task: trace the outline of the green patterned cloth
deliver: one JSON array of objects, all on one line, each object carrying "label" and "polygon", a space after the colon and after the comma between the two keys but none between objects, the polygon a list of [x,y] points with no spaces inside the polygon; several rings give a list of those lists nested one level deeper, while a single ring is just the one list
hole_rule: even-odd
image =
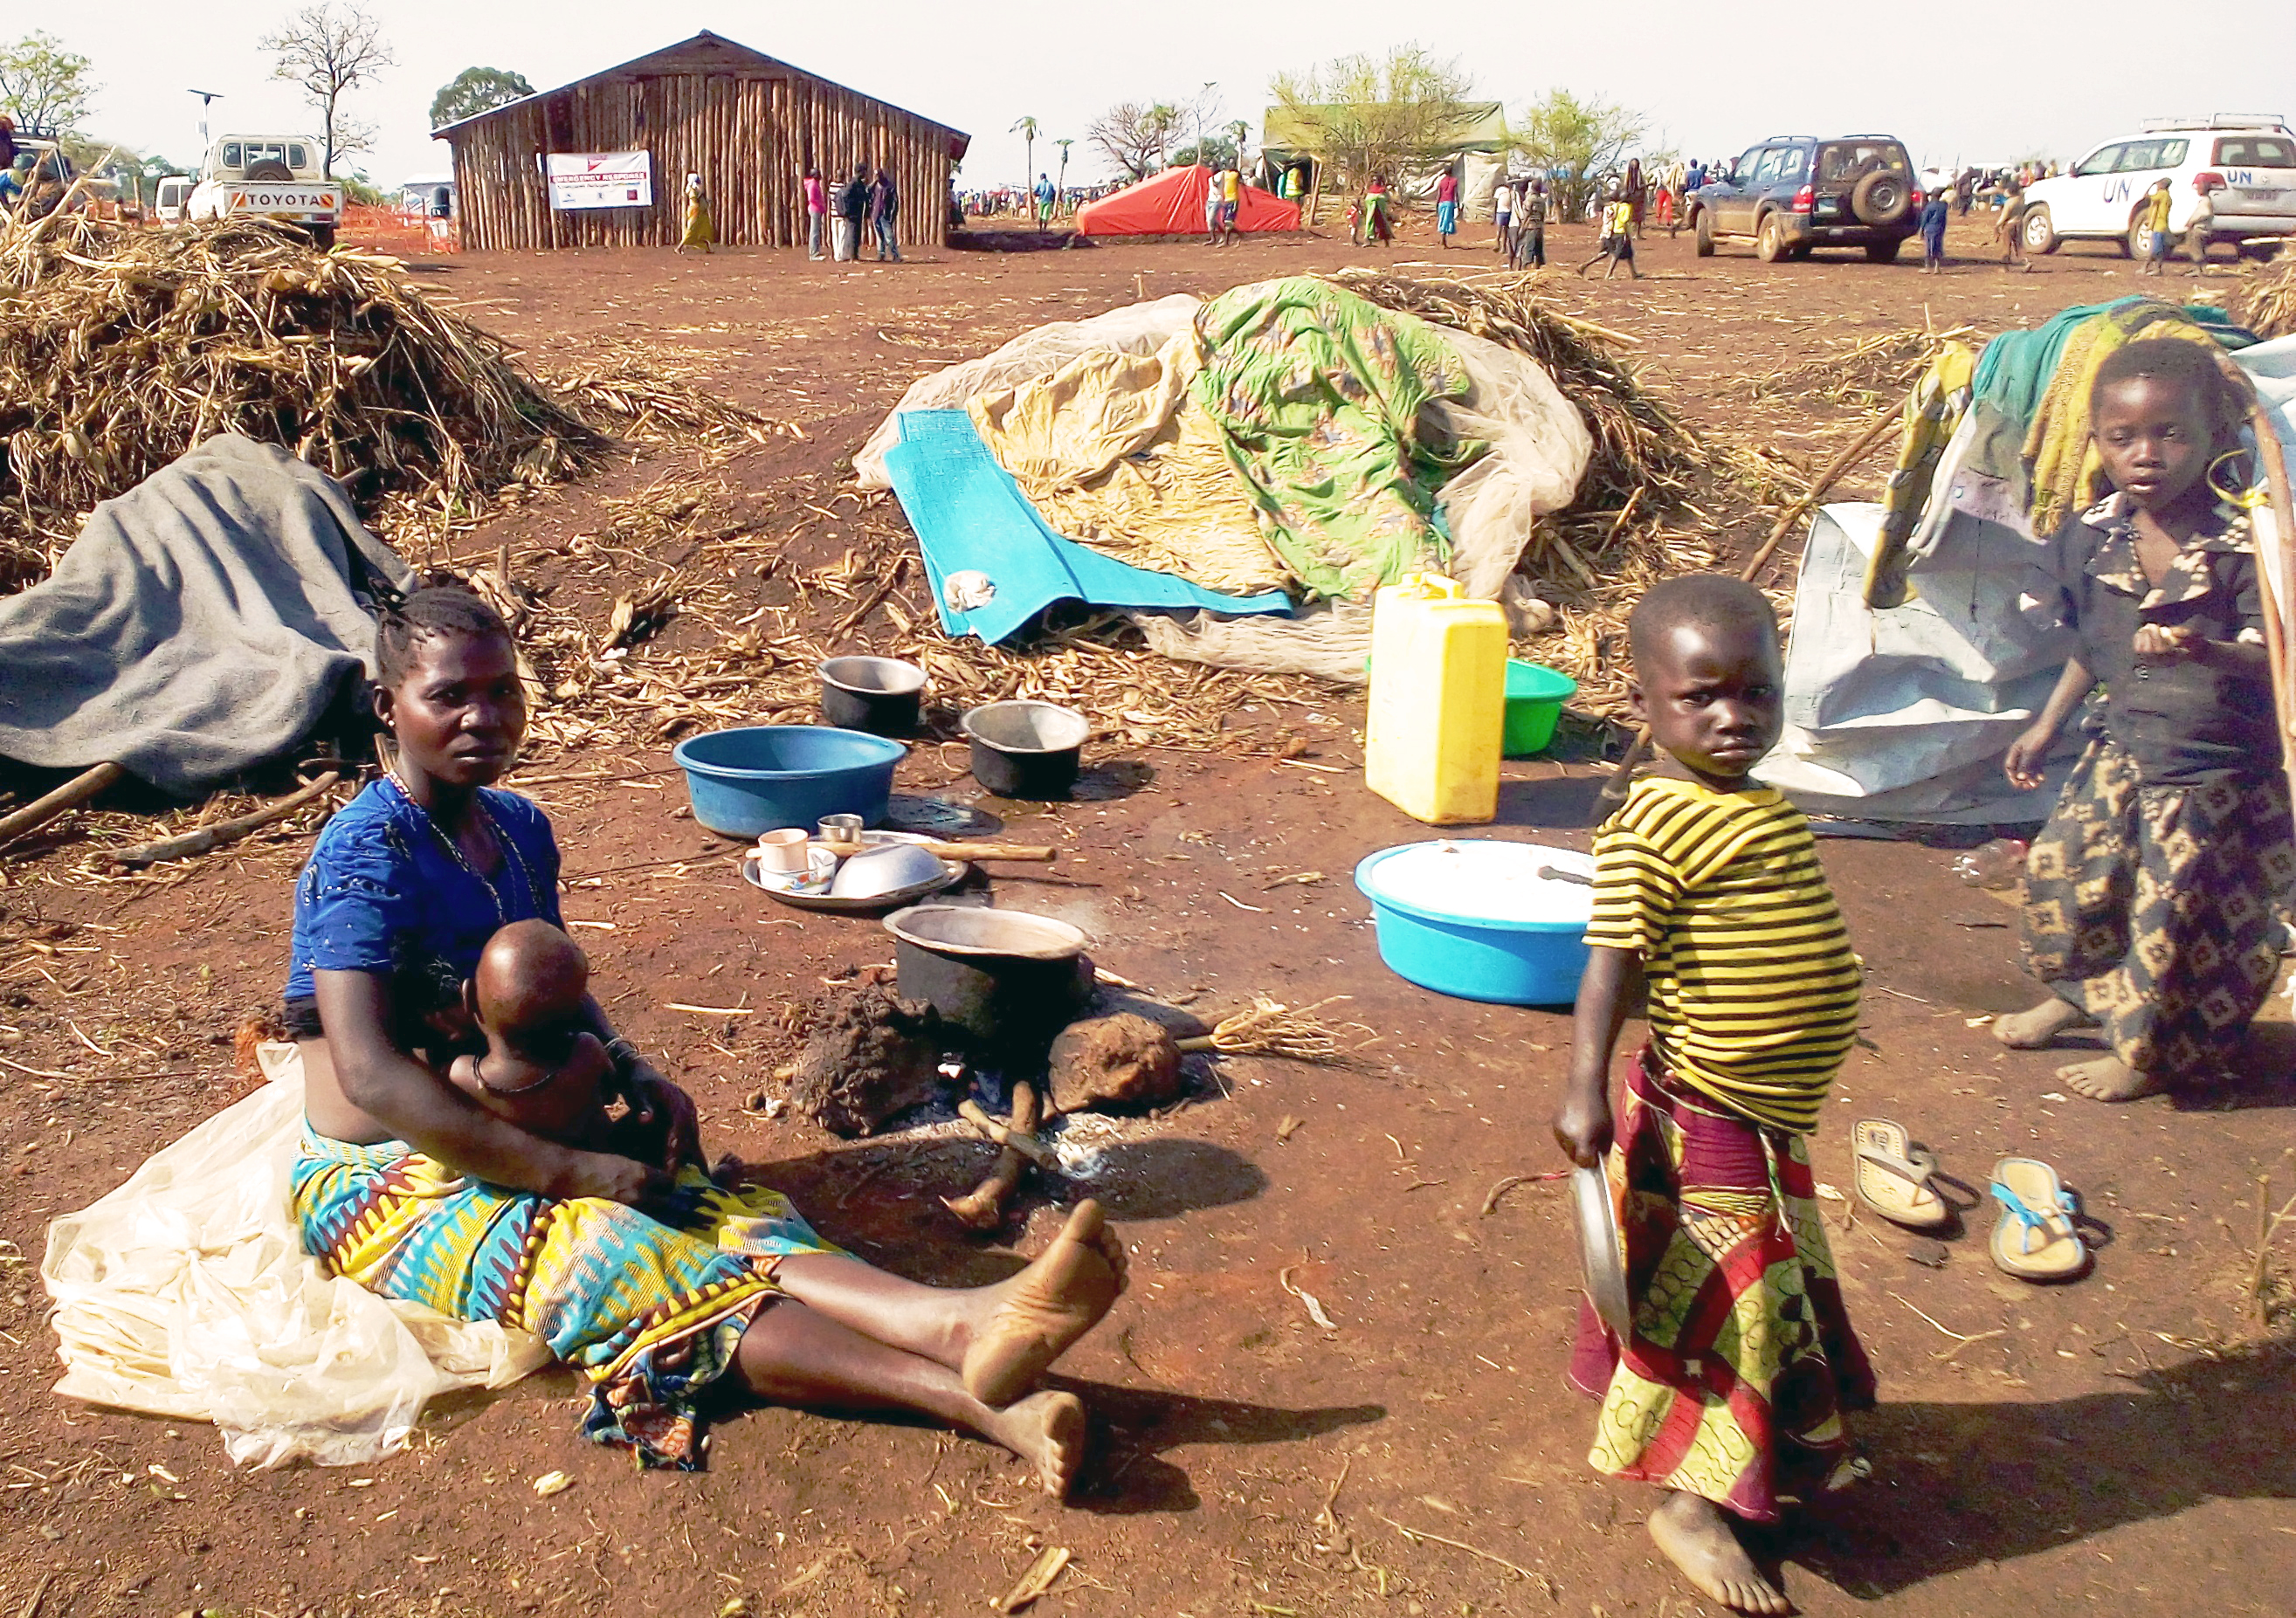
[{"label": "green patterned cloth", "polygon": [[1313,594],[1367,602],[1373,591],[1412,571],[1441,568],[1450,541],[1435,501],[1439,486],[1488,447],[1474,440],[1438,447],[1422,439],[1420,410],[1432,401],[1460,397],[1469,386],[1464,368],[1453,347],[1428,324],[1318,280],[1295,277],[1237,289],[1203,304],[1196,317],[1209,355],[1193,385],[1194,397],[1221,429],[1230,462],[1246,485],[1268,542]]}]

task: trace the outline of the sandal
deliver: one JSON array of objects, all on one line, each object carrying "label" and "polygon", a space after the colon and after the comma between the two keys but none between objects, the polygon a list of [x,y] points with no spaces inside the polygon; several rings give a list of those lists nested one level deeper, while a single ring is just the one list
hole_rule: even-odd
[{"label": "sandal", "polygon": [[2054,1169],[2039,1160],[2013,1156],[2002,1158],[1996,1164],[1989,1191],[2004,1210],[1990,1236],[1990,1254],[1998,1269],[2013,1277],[2037,1282],[2071,1279],[2085,1271],[2091,1257],[2087,1247],[2074,1229],[2072,1220],[2079,1211],[2078,1199],[2064,1189]]},{"label": "sandal", "polygon": [[1931,1182],[1939,1166],[1935,1153],[1912,1144],[1905,1128],[1890,1119],[1865,1119],[1853,1125],[1854,1184],[1860,1199],[1880,1215],[1908,1230],[1929,1232],[1950,1223],[1954,1212]]}]

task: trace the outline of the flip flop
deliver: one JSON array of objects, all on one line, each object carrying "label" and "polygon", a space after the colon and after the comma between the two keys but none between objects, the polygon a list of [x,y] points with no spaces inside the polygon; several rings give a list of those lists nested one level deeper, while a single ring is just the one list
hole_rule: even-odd
[{"label": "flip flop", "polygon": [[1952,1210],[1931,1182],[1939,1164],[1934,1153],[1913,1145],[1904,1126],[1887,1119],[1864,1119],[1853,1125],[1854,1184],[1861,1201],[1883,1217],[1910,1230],[1927,1231],[1942,1228],[1952,1221]]},{"label": "flip flop", "polygon": [[1991,1256],[1998,1268],[2013,1277],[2035,1281],[2070,1280],[2085,1271],[2090,1261],[2089,1250],[2073,1228],[2072,1218],[2079,1211],[2078,1200],[2063,1186],[2054,1168],[2037,1159],[2009,1156],[1996,1163],[1989,1191],[2004,1210],[1989,1238]]}]

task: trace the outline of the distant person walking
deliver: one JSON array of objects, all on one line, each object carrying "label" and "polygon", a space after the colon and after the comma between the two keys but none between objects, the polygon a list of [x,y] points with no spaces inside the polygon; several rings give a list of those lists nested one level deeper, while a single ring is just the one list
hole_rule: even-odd
[{"label": "distant person walking", "polygon": [[1549,205],[1545,179],[1533,178],[1521,183],[1514,223],[1515,248],[1513,264],[1515,268],[1544,268],[1547,264],[1545,237]]},{"label": "distant person walking", "polygon": [[899,195],[891,171],[882,167],[870,193],[869,217],[875,233],[877,261],[902,262],[898,242],[897,223]]},{"label": "distant person walking", "polygon": [[1058,193],[1048,176],[1041,170],[1032,193],[1035,203],[1037,225],[1040,230],[1048,227],[1054,213]]},{"label": "distant person walking", "polygon": [[1364,239],[1366,245],[1374,241],[1391,246],[1394,239],[1392,226],[1388,216],[1389,192],[1384,176],[1374,174],[1362,199]]},{"label": "distant person walking", "polygon": [[1612,181],[1608,198],[1601,211],[1603,233],[1597,252],[1576,269],[1581,277],[1593,264],[1609,257],[1604,279],[1611,279],[1620,263],[1627,265],[1631,279],[1641,279],[1635,260],[1634,238],[1634,210],[1620,183]]},{"label": "distant person walking", "polygon": [[2023,238],[2025,219],[2028,208],[2021,175],[2013,175],[2005,182],[2000,211],[1996,225],[1996,237],[2005,242],[2002,267],[2030,273],[2033,266],[2025,255]]},{"label": "distant person walking", "polygon": [[[1459,185],[1457,176],[1452,169],[1446,168],[1438,180],[1435,192],[1437,204],[1437,225],[1439,242],[1443,249],[1448,250],[1457,228]],[[1505,250],[1505,202],[1499,202],[1501,251]],[[1496,194],[1502,199],[1508,194],[1508,188],[1503,180]]]},{"label": "distant person walking", "polygon": [[1220,244],[1224,194],[1221,172],[1211,168],[1208,172],[1203,203],[1203,218],[1208,244],[1217,247]]},{"label": "distant person walking", "polygon": [[840,262],[857,261],[863,222],[866,215],[870,188],[870,172],[867,164],[856,164],[851,178],[840,188],[837,199],[837,229],[833,257]]},{"label": "distant person walking", "polygon": [[699,175],[690,173],[686,178],[684,206],[684,225],[677,250],[697,249],[705,253],[712,250],[715,240],[714,221]]},{"label": "distant person walking", "polygon": [[1644,219],[1646,198],[1646,183],[1640,158],[1629,159],[1626,170],[1622,198],[1628,204],[1631,224],[1631,236],[1640,237]]},{"label": "distant person walking", "polygon": [[2197,279],[2204,274],[2214,221],[2213,187],[2200,187],[2197,209],[2187,227],[2186,243],[2192,266],[2189,274]]},{"label": "distant person walking", "polygon": [[1941,274],[1944,267],[1944,243],[1950,207],[1950,197],[1947,189],[1941,186],[1926,197],[1918,221],[1923,246],[1923,273]]},{"label": "distant person walking", "polygon": [[816,261],[823,260],[826,255],[825,240],[829,208],[827,189],[816,167],[808,166],[804,172],[801,184],[808,220],[808,241],[809,258]]},{"label": "distant person walking", "polygon": [[2156,181],[2145,196],[2139,210],[2139,223],[2144,234],[2144,255],[2138,274],[2161,276],[2170,249],[2170,216],[2174,203],[2170,180],[2164,176]]},{"label": "distant person walking", "polygon": [[1516,200],[1513,187],[1503,176],[1494,190],[1493,198],[1496,251],[1512,264]]},{"label": "distant person walking", "polygon": [[1243,181],[1241,173],[1233,162],[1223,168],[1216,177],[1220,199],[1218,218],[1221,244],[1232,244],[1239,239],[1239,217]]}]

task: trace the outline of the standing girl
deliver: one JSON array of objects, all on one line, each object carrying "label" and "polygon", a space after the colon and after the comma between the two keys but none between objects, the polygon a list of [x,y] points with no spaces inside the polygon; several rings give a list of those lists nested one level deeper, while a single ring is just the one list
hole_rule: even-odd
[{"label": "standing girl", "polygon": [[2296,877],[2296,848],[2262,632],[2259,572],[2246,511],[2218,490],[2244,486],[2238,401],[2209,343],[2155,338],[2128,344],[2099,364],[2091,398],[2092,438],[2114,492],[2064,527],[2054,546],[2079,646],[2040,716],[2010,749],[2004,765],[2013,785],[2034,789],[2057,731],[2095,686],[2103,693],[2083,721],[2087,744],[2029,857],[2022,936],[2030,970],[2052,991],[2038,1006],[1994,1024],[1996,1036],[2014,1049],[2043,1049],[2072,1027],[2098,1026],[2110,1053],[2058,1070],[2061,1083],[2096,1100],[2127,1101],[2175,1084],[2218,1081],[2235,1058],[2278,971],[2276,918]]}]

